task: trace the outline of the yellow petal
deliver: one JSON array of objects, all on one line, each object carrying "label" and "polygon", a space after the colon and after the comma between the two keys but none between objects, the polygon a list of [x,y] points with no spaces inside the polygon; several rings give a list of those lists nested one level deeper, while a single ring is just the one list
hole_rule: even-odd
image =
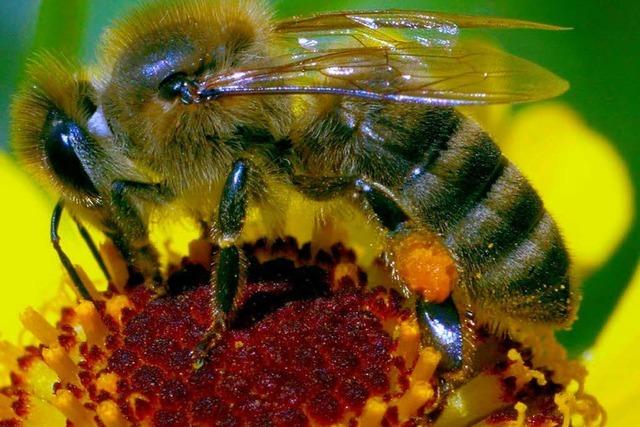
[{"label": "yellow petal", "polygon": [[526,107],[515,114],[505,135],[498,137],[505,155],[518,166],[541,194],[545,204],[558,223],[574,260],[577,275],[585,275],[605,262],[624,236],[630,225],[633,214],[633,188],[627,165],[606,138],[593,130],[567,105],[556,103]]},{"label": "yellow petal", "polygon": [[[29,306],[33,306],[45,313],[51,311],[44,307],[46,302],[60,300],[61,288],[61,278],[65,277],[60,263],[49,241],[49,220],[54,203],[12,159],[4,153],[0,153],[0,198],[3,202],[3,207],[0,211],[0,230],[2,242],[0,246],[0,253],[2,276],[2,295],[0,315],[0,338],[16,342],[23,328],[17,314]],[[72,222],[65,219],[61,227],[62,244],[74,263],[90,266],[90,273],[95,274],[91,267],[95,264],[88,251],[83,245]]]},{"label": "yellow petal", "polygon": [[627,426],[636,425],[638,417],[635,408],[640,391],[640,330],[638,326],[638,308],[640,304],[640,262],[629,287],[621,299],[616,310],[601,334],[594,348],[589,356],[587,366],[589,370],[586,385],[587,390],[598,397],[608,414],[609,426]]}]

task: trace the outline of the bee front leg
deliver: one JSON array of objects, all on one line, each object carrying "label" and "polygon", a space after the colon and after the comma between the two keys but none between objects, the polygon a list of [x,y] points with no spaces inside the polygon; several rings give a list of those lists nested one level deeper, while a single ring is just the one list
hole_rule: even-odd
[{"label": "bee front leg", "polygon": [[172,197],[169,191],[163,185],[159,184],[120,180],[112,182],[111,191],[111,198],[115,219],[114,224],[109,224],[114,230],[109,236],[125,257],[145,278],[152,278],[154,285],[162,284],[162,279],[159,268],[158,254],[149,239],[146,221],[141,213],[138,203],[142,201],[150,201],[156,204],[162,204],[168,202]]}]

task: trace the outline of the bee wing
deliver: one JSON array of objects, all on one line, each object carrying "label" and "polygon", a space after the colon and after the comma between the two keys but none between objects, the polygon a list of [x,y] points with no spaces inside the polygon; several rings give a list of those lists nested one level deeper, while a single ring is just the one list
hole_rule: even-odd
[{"label": "bee wing", "polygon": [[414,12],[385,11],[375,12],[334,13],[280,22],[275,28],[278,35],[276,50],[284,54],[270,58],[268,62],[254,67],[206,77],[201,85],[200,94],[206,98],[234,95],[261,94],[330,94],[399,102],[411,102],[442,106],[472,104],[517,103],[537,100],[559,95],[568,89],[567,83],[542,67],[485,44],[458,38],[458,29],[467,27],[559,29],[547,25],[495,18],[476,18],[468,16]]},{"label": "bee wing", "polygon": [[402,28],[414,30],[433,30],[445,34],[457,34],[460,28],[518,29],[561,30],[568,28],[528,21],[503,18],[474,16],[427,11],[390,9],[390,10],[356,11],[345,11],[312,15],[308,17],[297,17],[276,23],[276,32],[301,32],[368,28],[372,29],[389,28]]}]

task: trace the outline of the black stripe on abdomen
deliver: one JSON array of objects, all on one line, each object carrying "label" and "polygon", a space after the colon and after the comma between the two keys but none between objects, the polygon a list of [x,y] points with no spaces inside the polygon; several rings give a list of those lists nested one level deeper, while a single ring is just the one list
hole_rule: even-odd
[{"label": "black stripe on abdomen", "polygon": [[418,163],[405,181],[402,191],[402,196],[418,215],[418,220],[426,224],[434,231],[440,234],[445,234],[459,222],[490,190],[497,179],[501,176],[506,163],[502,157],[499,150],[487,135],[473,122],[465,120],[451,136],[445,148],[440,151],[437,157],[431,157],[429,162]]},{"label": "black stripe on abdomen", "polygon": [[529,234],[544,212],[542,201],[534,190],[513,164],[507,162],[500,175],[487,191],[482,199],[478,200],[460,221],[444,235],[445,244],[469,267],[476,271],[481,271],[498,259],[502,257]]}]

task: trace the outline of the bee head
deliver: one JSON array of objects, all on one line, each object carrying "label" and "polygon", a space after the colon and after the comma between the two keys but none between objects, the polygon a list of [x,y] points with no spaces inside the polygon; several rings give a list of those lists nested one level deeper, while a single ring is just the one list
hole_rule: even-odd
[{"label": "bee head", "polygon": [[153,145],[157,151],[167,146],[174,148],[182,145],[192,147],[231,132],[243,120],[255,119],[263,101],[253,99],[235,100],[198,104],[192,102],[198,82],[206,76],[225,71],[265,56],[270,32],[270,12],[262,2],[251,0],[189,0],[185,1],[165,0],[144,5],[106,32],[99,49],[102,68],[106,74],[100,80],[100,102],[111,127],[116,134],[133,141],[133,146]]},{"label": "bee head", "polygon": [[27,70],[27,81],[13,102],[12,111],[12,145],[19,159],[29,171],[54,187],[63,198],[85,206],[92,206],[100,202],[96,170],[96,162],[100,149],[88,130],[88,121],[96,110],[93,90],[86,75],[69,64],[48,54],[41,54],[30,63]]}]

